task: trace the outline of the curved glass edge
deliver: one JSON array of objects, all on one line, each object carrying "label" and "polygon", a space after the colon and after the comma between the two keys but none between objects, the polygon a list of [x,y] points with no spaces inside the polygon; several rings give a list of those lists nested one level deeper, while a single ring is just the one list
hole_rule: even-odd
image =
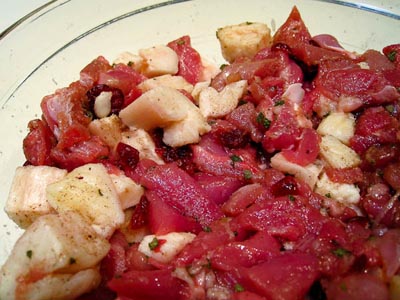
[{"label": "curved glass edge", "polygon": [[[59,0],[51,0],[27,14],[18,20],[10,26],[0,33],[0,41],[4,38],[14,30],[20,25],[30,18],[34,16],[48,7]],[[72,0],[68,0],[46,11],[42,14],[36,17],[34,20],[38,18],[42,15],[47,13],[59,6],[71,1]]]},{"label": "curved glass edge", "polygon": [[[396,20],[400,20],[400,15],[390,11],[389,10],[363,3],[343,1],[341,0],[313,0],[315,1],[328,3],[354,8],[385,16]],[[60,0],[51,0],[38,8],[29,13],[17,21],[2,32],[0,34],[0,41],[14,30],[25,21],[38,13],[43,10],[47,7],[59,1]],[[194,0],[172,0],[163,2],[156,4],[151,8],[155,8],[182,2],[192,1]],[[42,14],[46,14],[52,10],[71,1],[72,0],[66,0],[50,9]],[[138,10],[137,14],[138,13],[149,10],[149,7],[144,7]],[[41,15],[38,15],[34,20],[40,17]],[[123,17],[122,15],[121,18],[115,18],[118,19],[122,19]]]},{"label": "curved glass edge", "polygon": [[363,3],[357,3],[338,0],[317,0],[315,1],[330,3],[349,7],[366,11],[377,14],[382,15],[386,17],[392,18],[396,20],[400,20],[400,15],[397,14],[381,8]]}]

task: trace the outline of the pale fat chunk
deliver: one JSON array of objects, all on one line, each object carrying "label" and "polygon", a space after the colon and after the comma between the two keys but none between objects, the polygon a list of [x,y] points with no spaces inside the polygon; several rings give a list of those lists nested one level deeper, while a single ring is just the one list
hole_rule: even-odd
[{"label": "pale fat chunk", "polygon": [[320,154],[323,159],[332,167],[341,169],[342,168],[346,168],[357,167],[361,162],[359,155],[352,149],[344,144],[337,138],[331,135],[321,136],[320,149]]},{"label": "pale fat chunk", "polygon": [[199,95],[199,104],[200,110],[205,118],[219,118],[224,116],[228,114],[234,110],[237,106],[241,97],[242,97],[245,92],[247,88],[247,80],[241,80],[236,82],[231,83],[224,87],[221,92],[216,91],[213,87],[208,87],[202,90]]},{"label": "pale fat chunk", "polygon": [[130,178],[123,174],[110,174],[113,183],[115,188],[118,195],[119,200],[121,204],[121,208],[124,210],[130,207],[132,207],[139,203],[141,198],[144,193],[144,188],[140,185],[135,182]]},{"label": "pale fat chunk", "polygon": [[190,100],[177,90],[169,87],[160,86],[146,92],[129,105],[119,112],[119,116],[124,124],[138,128],[141,128],[145,130],[149,130],[158,127],[164,127],[174,122],[182,120],[186,117]]},{"label": "pale fat chunk", "polygon": [[[138,250],[147,256],[152,258],[158,261],[163,263],[167,263],[173,259],[186,245],[193,241],[195,235],[191,233],[183,232],[172,232],[165,235],[155,236],[157,235],[148,235],[144,237],[139,246]],[[167,241],[158,247],[157,251],[153,251],[150,247],[151,244],[161,240]]]},{"label": "pale fat chunk", "polygon": [[174,123],[170,125],[164,129],[163,140],[164,143],[172,147],[178,147],[189,144],[198,143],[200,140],[202,135],[206,133],[212,129],[205,119],[198,108],[194,106],[193,109],[189,110],[186,118],[181,121]]},{"label": "pale fat chunk", "polygon": [[153,47],[139,50],[139,55],[144,59],[142,68],[142,72],[148,77],[152,77],[157,76],[168,74],[175,75],[178,71],[179,58],[175,51],[168,47],[164,45],[158,45]]},{"label": "pale fat chunk", "polygon": [[[29,294],[29,284],[41,285],[33,280],[38,274],[42,274],[44,279],[47,275],[51,276],[55,273],[70,274],[72,280],[73,275],[83,270],[95,268],[108,252],[110,246],[107,240],[97,235],[91,226],[85,222],[82,216],[74,212],[70,211],[69,212],[58,214],[48,214],[37,219],[23,234],[17,241],[10,255],[1,269],[0,278],[0,299],[14,300],[16,296],[15,293],[17,287],[20,292],[18,293],[19,299],[37,299],[26,295],[20,295],[21,291]],[[95,281],[96,279],[94,275],[86,274],[80,282],[83,286],[87,286],[88,276]],[[53,290],[53,286],[45,287],[56,294],[57,290]],[[75,277],[74,281],[80,278]],[[26,282],[20,279],[25,278]]]},{"label": "pale fat chunk", "polygon": [[124,123],[130,127],[139,128],[144,130],[148,130],[159,127],[164,128],[164,142],[170,146],[175,147],[198,142],[201,135],[207,132],[211,129],[206,120],[201,113],[200,109],[187,97],[174,88],[164,86],[160,86],[146,92],[127,107],[121,111],[119,115]]},{"label": "pale fat chunk", "polygon": [[127,130],[122,132],[122,142],[133,147],[134,148],[139,151],[139,159],[148,159],[152,160],[158,164],[164,164],[163,160],[156,152],[155,144],[152,138],[144,129],[131,127]]},{"label": "pale fat chunk", "polygon": [[104,118],[98,119],[93,120],[89,125],[89,129],[90,133],[98,137],[112,149],[114,149],[121,140],[122,123],[118,116],[114,115]]},{"label": "pale fat chunk", "polygon": [[34,283],[29,284],[25,292],[25,300],[67,300],[74,299],[81,295],[90,291],[97,287],[101,280],[101,275],[97,268],[93,268],[80,271],[74,274],[57,274],[49,275]]},{"label": "pale fat chunk", "polygon": [[54,208],[59,213],[71,210],[77,212],[83,216],[87,222],[93,226],[97,233],[104,237],[110,237],[114,231],[124,222],[124,214],[118,196],[111,178],[106,169],[102,164],[87,164],[73,170],[63,179],[47,186],[47,195],[49,202]]},{"label": "pale fat chunk", "polygon": [[286,173],[293,175],[304,182],[312,189],[314,188],[318,180],[318,177],[321,172],[323,168],[323,165],[317,161],[313,163],[306,166],[301,166],[295,163],[289,161],[284,157],[282,153],[276,153],[271,159],[271,167]]},{"label": "pale fat chunk", "polygon": [[252,23],[247,22],[236,25],[227,26],[217,30],[217,37],[220,43],[222,54],[227,61],[231,63],[238,57],[252,57],[260,50],[270,45],[272,39],[269,27],[265,24],[256,22]]},{"label": "pale fat chunk", "polygon": [[26,228],[40,216],[53,212],[55,211],[48,202],[46,196],[46,186],[65,177],[68,172],[65,170],[48,166],[23,166],[16,169],[15,173],[9,194],[5,207],[5,211],[12,220],[22,228]]},{"label": "pale fat chunk", "polygon": [[117,64],[121,63],[130,66],[136,70],[139,71],[141,70],[144,62],[144,58],[137,54],[134,54],[128,51],[127,51],[119,54],[117,58],[113,61],[113,64]]},{"label": "pale fat chunk", "polygon": [[348,145],[351,137],[354,135],[355,127],[355,120],[354,116],[350,113],[337,112],[333,112],[323,119],[317,128],[317,132],[321,135],[325,136],[326,135],[330,135],[335,137],[345,144]]},{"label": "pale fat chunk", "polygon": [[315,192],[324,196],[327,196],[347,206],[358,203],[360,199],[360,190],[357,186],[353,184],[337,183],[330,180],[328,176],[324,173],[321,177],[316,184]]},{"label": "pale fat chunk", "polygon": [[193,85],[186,81],[182,76],[178,76],[178,75],[173,76],[169,74],[159,76],[147,79],[138,85],[138,88],[143,92],[145,92],[159,86],[165,86],[173,88],[179,90],[184,90],[188,92],[189,93],[191,93],[193,89]]}]

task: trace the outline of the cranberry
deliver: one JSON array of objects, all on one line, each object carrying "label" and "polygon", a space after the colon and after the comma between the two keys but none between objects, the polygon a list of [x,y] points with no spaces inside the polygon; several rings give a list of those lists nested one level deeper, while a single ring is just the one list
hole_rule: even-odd
[{"label": "cranberry", "polygon": [[276,183],[272,186],[272,192],[275,196],[280,197],[278,196],[292,195],[296,195],[298,192],[298,185],[294,177],[290,176],[285,176],[285,177]]},{"label": "cranberry", "polygon": [[398,191],[400,191],[400,162],[399,162],[388,165],[384,170],[384,178],[389,184],[392,188]]},{"label": "cranberry", "polygon": [[121,142],[116,146],[116,151],[119,157],[120,163],[123,168],[123,169],[127,169],[131,171],[135,169],[139,161],[139,151],[134,148],[131,146]]},{"label": "cranberry", "polygon": [[142,197],[139,202],[135,207],[132,214],[130,223],[129,225],[131,229],[138,229],[146,225],[148,221],[148,212],[149,202],[146,197]]}]

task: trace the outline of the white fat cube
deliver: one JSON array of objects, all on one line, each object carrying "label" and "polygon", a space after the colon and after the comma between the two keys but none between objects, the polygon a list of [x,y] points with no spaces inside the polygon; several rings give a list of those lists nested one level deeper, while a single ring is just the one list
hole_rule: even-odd
[{"label": "white fat cube", "polygon": [[174,123],[170,125],[164,129],[163,138],[163,142],[168,145],[172,147],[178,147],[189,144],[198,143],[200,140],[202,135],[210,131],[211,127],[210,126],[197,107],[193,106],[193,109],[189,110],[187,116],[183,120]]},{"label": "white fat cube", "polygon": [[120,111],[119,115],[123,123],[127,125],[148,130],[158,127],[164,127],[174,122],[182,120],[186,117],[188,108],[192,104],[189,99],[177,90],[173,88],[163,86],[159,86],[146,92],[129,105]]},{"label": "white fat cube", "polygon": [[[110,246],[107,240],[97,235],[91,226],[87,224],[82,216],[75,212],[69,211],[69,212],[58,214],[49,214],[38,218],[23,234],[17,241],[10,255],[2,267],[0,274],[0,299],[14,299],[16,287],[28,293],[28,286],[32,284],[48,275],[61,274],[74,274],[87,269],[95,268],[108,252]],[[20,278],[32,279],[27,284],[20,280]],[[32,299],[28,297],[21,297],[24,299]],[[44,277],[37,277],[39,273]],[[52,286],[47,286],[48,289],[52,289]]]},{"label": "white fat cube", "polygon": [[62,169],[46,166],[23,166],[16,169],[7,201],[5,207],[5,211],[12,220],[22,228],[26,228],[35,220],[40,216],[45,215],[54,211],[50,204],[48,202],[46,196],[46,186],[65,177],[68,171]]},{"label": "white fat cube", "polygon": [[226,26],[217,30],[217,37],[220,43],[223,57],[229,62],[232,63],[237,57],[252,57],[260,50],[270,45],[272,39],[269,28],[266,24],[255,22],[253,23],[247,22],[234,25]]},{"label": "white fat cube", "polygon": [[139,151],[139,159],[149,159],[154,161],[159,164],[164,164],[164,162],[160,156],[156,152],[155,144],[152,138],[144,129],[131,127],[127,130],[122,132],[122,142],[133,147],[134,148]]},{"label": "white fat cube", "polygon": [[156,260],[163,263],[167,263],[173,259],[186,245],[193,241],[195,235],[191,233],[183,232],[172,232],[165,235],[155,236],[157,235],[148,235],[144,237],[139,246],[138,250],[147,256],[151,257]]},{"label": "white fat cube", "polygon": [[113,232],[124,222],[124,214],[118,196],[111,178],[106,169],[102,164],[87,164],[73,170],[72,172],[68,173],[66,177],[61,180],[47,186],[47,197],[50,203],[57,212],[75,211],[82,215],[89,224],[91,224],[97,233],[105,237],[110,237]]},{"label": "white fat cube", "polygon": [[348,145],[350,138],[354,135],[355,125],[355,120],[354,116],[350,113],[337,112],[333,112],[323,119],[317,128],[317,132],[321,135],[325,136],[326,135],[330,135],[335,137],[343,143]]},{"label": "white fat cube", "polygon": [[289,174],[293,175],[307,184],[312,189],[313,189],[318,179],[319,174],[320,174],[323,167],[321,163],[317,161],[313,163],[306,166],[301,166],[295,163],[289,161],[280,153],[276,153],[271,159],[271,166],[276,169]]},{"label": "white fat cube", "polygon": [[338,183],[331,181],[328,176],[324,173],[318,181],[317,181],[315,190],[318,194],[329,197],[339,202],[348,206],[353,204],[357,204],[360,199],[360,190],[355,184]]},{"label": "white fat cube", "polygon": [[145,92],[159,86],[165,86],[173,88],[179,90],[184,90],[188,92],[189,93],[191,93],[193,89],[193,85],[188,82],[181,76],[173,76],[169,74],[165,75],[164,75],[151,78],[148,79],[139,84],[138,87],[143,92]]},{"label": "white fat cube", "polygon": [[247,88],[247,80],[241,80],[236,82],[231,83],[224,87],[221,92],[216,91],[213,87],[208,87],[202,90],[199,94],[199,104],[200,110],[204,117],[209,118],[219,118],[224,116],[228,114],[234,110],[237,106],[241,98],[245,92]]},{"label": "white fat cube", "polygon": [[115,115],[111,115],[111,116],[99,119],[94,119],[89,125],[89,129],[90,133],[94,135],[99,137],[104,142],[112,149],[114,149],[120,141],[122,136],[121,135],[122,128],[123,126],[121,120]]},{"label": "white fat cube", "polygon": [[321,136],[320,149],[320,155],[331,167],[336,168],[349,168],[358,166],[361,162],[359,155],[352,149],[346,145],[342,143],[339,139],[331,135]]},{"label": "white fat cube", "polygon": [[135,70],[140,71],[143,65],[144,59],[140,55],[131,53],[132,52],[126,51],[121,53],[120,53],[117,58],[113,61],[113,64],[118,64],[120,63],[133,67]]},{"label": "white fat cube", "polygon": [[121,208],[124,210],[134,206],[140,202],[140,200],[144,193],[144,188],[140,185],[135,182],[130,178],[123,174],[110,174],[113,183],[115,188],[118,195],[119,200],[121,204]]},{"label": "white fat cube", "polygon": [[143,62],[142,71],[146,76],[151,77],[168,74],[175,75],[178,71],[179,58],[175,51],[168,47],[164,45],[158,45],[153,47],[139,50],[139,55],[143,58]]}]

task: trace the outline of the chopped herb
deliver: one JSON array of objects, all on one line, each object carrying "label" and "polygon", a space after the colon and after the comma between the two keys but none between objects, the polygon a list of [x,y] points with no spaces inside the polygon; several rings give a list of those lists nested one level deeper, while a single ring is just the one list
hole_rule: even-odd
[{"label": "chopped herb", "polygon": [[33,252],[32,250],[28,250],[26,253],[26,255],[30,260],[32,258]]},{"label": "chopped herb", "polygon": [[211,232],[212,231],[211,227],[207,226],[206,226],[202,229],[206,232]]},{"label": "chopped herb", "polygon": [[227,64],[221,64],[220,66],[220,70],[222,70],[229,65]]},{"label": "chopped herb", "polygon": [[351,253],[351,252],[343,248],[338,248],[332,251],[332,253],[338,257],[342,258],[343,257],[346,255],[352,254]]},{"label": "chopped herb", "polygon": [[240,106],[248,103],[246,100],[242,99],[240,99],[238,103],[238,106]]},{"label": "chopped herb", "polygon": [[284,104],[286,102],[283,100],[279,100],[275,102],[274,106],[280,106]]},{"label": "chopped herb", "polygon": [[237,283],[236,283],[234,287],[235,292],[243,292],[244,291],[244,287],[241,285]]},{"label": "chopped herb", "polygon": [[330,198],[332,197],[330,193],[326,193],[325,196],[325,197]]},{"label": "chopped herb", "polygon": [[395,109],[393,104],[392,104],[385,106],[386,111],[388,111],[391,115],[393,113]]},{"label": "chopped herb", "polygon": [[185,40],[181,39],[182,40],[178,40],[177,43],[179,45],[184,45],[185,44]]},{"label": "chopped herb", "polygon": [[247,21],[246,20],[246,25],[250,25],[254,23],[253,22]]},{"label": "chopped herb", "polygon": [[101,196],[103,196],[103,194],[101,190],[102,189],[98,189],[98,194]]},{"label": "chopped herb", "polygon": [[241,162],[243,161],[241,157],[237,155],[231,155],[230,158],[233,163],[233,164],[237,162]]},{"label": "chopped herb", "polygon": [[396,60],[397,52],[398,51],[394,50],[392,51],[387,54],[387,58],[392,62],[394,62]]},{"label": "chopped herb", "polygon": [[150,249],[151,250],[152,250],[156,249],[159,244],[159,242],[157,238],[155,236],[153,239],[148,245]]},{"label": "chopped herb", "polygon": [[340,289],[343,291],[347,291],[347,287],[345,283],[341,283],[340,285]]},{"label": "chopped herb", "polygon": [[127,65],[130,67],[132,67],[134,64],[134,62],[130,61],[129,61]]},{"label": "chopped herb", "polygon": [[288,195],[289,200],[292,202],[296,200],[296,198],[292,195]]},{"label": "chopped herb", "polygon": [[211,264],[211,260],[207,258],[207,263],[202,266],[206,267],[207,269],[211,269],[212,265]]},{"label": "chopped herb", "polygon": [[243,173],[244,179],[249,180],[251,179],[253,175],[251,171],[249,170],[244,170]]},{"label": "chopped herb", "polygon": [[260,124],[267,129],[269,129],[271,122],[268,118],[266,118],[264,114],[261,111],[257,116],[256,120],[258,124]]},{"label": "chopped herb", "polygon": [[71,265],[76,263],[76,259],[72,257],[70,257],[69,264]]}]

